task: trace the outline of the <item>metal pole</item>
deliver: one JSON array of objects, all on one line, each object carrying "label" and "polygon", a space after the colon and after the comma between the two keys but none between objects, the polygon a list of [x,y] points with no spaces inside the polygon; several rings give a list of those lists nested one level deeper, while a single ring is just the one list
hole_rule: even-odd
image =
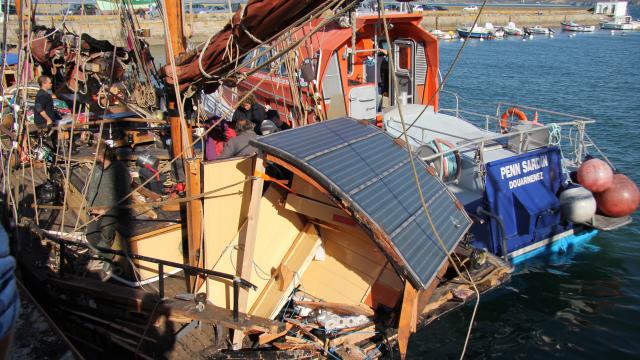
[{"label": "metal pole", "polygon": [[233,281],[234,302],[233,309],[233,320],[238,323],[239,317],[239,303],[238,305],[239,299],[239,288],[240,278],[236,277]]},{"label": "metal pole", "polygon": [[164,298],[164,265],[161,263],[159,263],[158,266],[159,286],[159,296],[161,299]]}]

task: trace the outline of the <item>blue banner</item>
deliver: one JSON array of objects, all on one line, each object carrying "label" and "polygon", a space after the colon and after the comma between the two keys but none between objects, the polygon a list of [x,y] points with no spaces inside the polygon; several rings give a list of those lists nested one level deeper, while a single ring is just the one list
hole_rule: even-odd
[{"label": "blue banner", "polygon": [[[559,230],[560,222],[559,201],[557,196],[562,182],[561,154],[557,147],[547,147],[516,156],[490,162],[486,164],[486,181],[485,200],[490,211],[502,218],[506,232],[508,252],[519,249],[546,238]],[[494,253],[502,254],[501,243],[501,229],[494,219],[490,220],[492,249]]]}]

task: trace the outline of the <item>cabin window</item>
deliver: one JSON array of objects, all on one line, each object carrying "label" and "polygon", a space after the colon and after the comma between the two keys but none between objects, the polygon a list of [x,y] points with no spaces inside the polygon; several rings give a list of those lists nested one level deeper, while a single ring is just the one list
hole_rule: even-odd
[{"label": "cabin window", "polygon": [[408,44],[396,44],[396,70],[405,70],[411,72],[412,56],[411,52],[412,46]]},{"label": "cabin window", "polygon": [[347,73],[349,76],[353,74],[354,68],[354,53],[348,49],[346,50],[347,62]]},{"label": "cabin window", "polygon": [[331,57],[328,64],[322,80],[322,86],[323,96],[325,100],[329,100],[333,97],[337,95],[343,96],[342,82],[340,74],[339,62],[337,53],[334,52]]},{"label": "cabin window", "polygon": [[[269,60],[271,52],[267,52],[258,58],[256,62],[256,67],[258,67],[264,64]],[[270,72],[270,70],[271,70],[269,66],[266,66],[262,68],[261,67],[260,71],[266,73]],[[260,53],[265,50],[265,49],[261,47],[261,48],[258,49],[257,53]]]},{"label": "cabin window", "polygon": [[256,51],[254,50],[252,51],[250,51],[244,58],[242,62],[242,65],[245,67],[251,67],[254,59],[253,59],[256,54]]}]

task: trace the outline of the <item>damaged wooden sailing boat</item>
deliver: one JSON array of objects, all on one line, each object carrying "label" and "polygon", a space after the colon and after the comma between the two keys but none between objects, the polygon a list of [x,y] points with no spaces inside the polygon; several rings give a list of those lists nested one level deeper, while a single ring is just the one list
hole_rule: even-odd
[{"label": "damaged wooden sailing boat", "polygon": [[[503,283],[509,277],[509,263],[470,244],[471,220],[463,207],[438,176],[402,142],[367,122],[346,118],[324,121],[261,137],[253,143],[259,154],[204,163],[194,147],[193,132],[199,123],[183,110],[196,103],[197,97],[188,98],[188,107],[183,97],[198,87],[217,87],[233,67],[226,54],[208,53],[208,65],[184,85],[169,71],[166,82],[179,88],[170,98],[167,121],[149,118],[156,104],[141,104],[127,97],[129,87],[115,95],[106,79],[95,93],[120,100],[117,108],[100,103],[100,96],[86,96],[86,101],[102,104],[104,112],[80,124],[76,114],[77,90],[96,72],[109,74],[108,68],[83,66],[83,77],[71,76],[73,122],[58,128],[70,140],[53,156],[36,156],[35,150],[41,149],[42,135],[32,134],[24,110],[12,108],[16,126],[3,132],[4,206],[11,213],[3,219],[13,232],[13,247],[25,280],[69,338],[91,357],[172,357],[215,356],[231,358],[264,357],[315,358],[319,357],[378,358],[397,342],[404,356],[410,334],[421,325]],[[171,151],[159,165],[130,142],[116,153],[135,175],[148,166],[184,185],[169,194],[158,193],[142,186],[153,180],[134,176],[135,188],[113,207],[131,210],[131,217],[120,223],[113,248],[95,247],[86,241],[85,226],[101,216],[91,215],[84,193],[95,166],[95,145],[90,144],[71,152],[74,132],[79,129],[101,139],[104,125],[119,122],[161,124],[170,129]],[[259,43],[257,34],[264,38],[286,37],[305,21],[322,13],[328,23],[357,5],[355,1],[251,1],[237,12],[227,27],[215,37],[231,39],[239,46],[230,59],[240,59]],[[174,1],[163,3],[166,27],[172,41],[168,48],[181,52],[185,44]],[[106,283],[86,271],[87,260],[113,258],[114,276]],[[144,47],[134,46],[137,64],[145,63]],[[199,59],[208,46],[185,55],[183,59]],[[128,33],[138,45],[138,32],[133,26]],[[135,109],[136,115],[123,116],[122,108]],[[171,164],[182,164],[180,171],[170,172]],[[185,72],[170,58],[170,68]],[[48,51],[46,60],[62,55]],[[62,65],[63,74],[75,73]],[[162,158],[163,149],[155,149],[155,154]],[[132,196],[132,204],[123,199]]]}]

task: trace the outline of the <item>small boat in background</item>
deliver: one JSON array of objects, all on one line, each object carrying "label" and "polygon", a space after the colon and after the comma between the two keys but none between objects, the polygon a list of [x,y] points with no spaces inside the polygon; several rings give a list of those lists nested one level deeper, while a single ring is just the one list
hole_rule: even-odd
[{"label": "small boat in background", "polygon": [[595,31],[595,26],[591,25],[592,26],[581,25],[576,23],[572,21],[567,22],[565,21],[566,22],[561,22],[561,24],[562,30],[566,31],[581,32],[591,32]]},{"label": "small boat in background", "polygon": [[539,25],[537,25],[533,27],[525,27],[524,30],[525,34],[544,35],[549,35],[553,32],[551,29],[543,27]]},{"label": "small boat in background", "polygon": [[503,28],[505,34],[509,36],[522,36],[523,34],[523,30],[517,27],[515,23],[513,22],[509,22],[507,26]]},{"label": "small boat in background", "polygon": [[631,16],[623,16],[625,17],[615,18],[610,21],[605,21],[600,23],[600,28],[604,30],[632,30],[640,28],[640,23],[632,21]]},{"label": "small boat in background", "polygon": [[466,27],[458,28],[456,29],[458,34],[461,38],[482,38],[486,39],[489,38],[490,34],[488,30],[483,27],[479,26],[474,26],[473,28],[471,27]]},{"label": "small boat in background", "polygon": [[438,39],[443,40],[451,40],[457,38],[457,37],[456,33],[452,31],[447,32],[437,29],[433,30],[429,32]]},{"label": "small boat in background", "polygon": [[494,28],[491,23],[486,23],[484,27],[479,26],[456,28],[458,35],[462,38],[473,38],[484,39],[501,38],[505,35],[503,30]]}]

